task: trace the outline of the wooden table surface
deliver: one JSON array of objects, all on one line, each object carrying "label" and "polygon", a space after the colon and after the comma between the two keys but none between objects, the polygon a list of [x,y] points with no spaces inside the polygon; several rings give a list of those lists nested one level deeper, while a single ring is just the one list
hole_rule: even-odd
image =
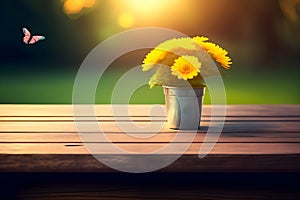
[{"label": "wooden table surface", "polygon": [[[210,114],[211,106],[204,105],[201,126],[193,142],[184,154],[175,162],[159,170],[163,172],[300,172],[300,105],[227,105],[226,121],[220,137],[210,154],[200,160],[198,154],[210,122]],[[116,170],[106,166],[93,157],[86,149],[77,133],[73,116],[72,105],[2,105],[0,107],[0,172],[116,172]],[[111,105],[95,105],[97,119],[110,141],[135,155],[145,154],[162,147],[171,142],[178,131],[163,127],[160,132],[153,136],[151,131],[138,132],[134,130],[131,132],[143,137],[134,137],[121,131],[112,115]],[[146,125],[150,122],[149,113],[152,105],[128,105],[131,120],[138,125]],[[125,164],[128,160],[122,159],[124,155],[108,151],[97,153],[104,154],[120,161],[120,165]],[[175,149],[186,144],[186,133],[180,133],[179,141],[172,143]],[[164,111],[160,113],[153,113],[153,123],[161,123],[165,121]],[[97,145],[107,146],[112,145],[106,141],[91,139],[90,143]],[[126,117],[119,116],[116,120],[122,124],[130,123]],[[89,117],[85,116],[82,123],[90,124]],[[86,132],[92,136],[95,132]],[[163,159],[168,153],[161,155]],[[214,118],[218,122],[218,117]],[[169,153],[174,154],[174,151]]]},{"label": "wooden table surface", "polygon": [[[119,172],[103,164],[92,156],[86,149],[77,133],[73,116],[72,105],[0,105],[0,177],[2,184],[0,191],[1,199],[35,200],[40,199],[134,199],[232,199],[238,200],[245,199],[299,199],[300,193],[298,185],[300,168],[300,105],[233,105],[227,106],[226,120],[221,135],[213,149],[205,158],[199,159],[198,154],[210,122],[211,106],[204,106],[202,116],[201,127],[192,143],[185,153],[177,160],[171,164],[153,173],[139,174],[115,173]],[[133,152],[133,156],[144,155],[151,151],[169,144],[178,132],[164,127],[157,134],[153,135],[153,131],[147,129],[140,131],[133,128],[125,133],[116,124],[126,125],[132,121],[141,126],[149,124],[150,105],[132,105],[128,106],[131,119],[121,114],[117,118],[113,118],[111,105],[98,105],[94,107],[97,115],[97,120],[110,142],[92,137],[98,132],[86,129],[87,142],[104,147],[113,143],[123,149]],[[129,161],[125,155],[112,152],[108,149],[99,153],[117,161],[119,165],[127,165]],[[176,150],[187,143],[188,133],[179,133],[179,141],[170,143],[173,147],[172,155],[176,154]],[[152,123],[162,124],[165,120],[164,112],[152,112]],[[88,125],[91,121],[89,116],[80,117],[82,123]],[[221,122],[222,116],[217,116],[212,119],[216,122]],[[162,160],[170,154],[159,154]]]}]

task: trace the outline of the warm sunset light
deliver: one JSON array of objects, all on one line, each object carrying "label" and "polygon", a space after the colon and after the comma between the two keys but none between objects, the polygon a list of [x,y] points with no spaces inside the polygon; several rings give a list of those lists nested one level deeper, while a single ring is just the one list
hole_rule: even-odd
[{"label": "warm sunset light", "polygon": [[154,10],[162,6],[168,2],[169,1],[159,0],[126,0],[127,4],[131,7],[137,10],[151,10],[155,9]]},{"label": "warm sunset light", "polygon": [[[171,13],[175,13],[177,9],[183,9],[183,11],[179,13],[181,15],[189,16],[187,12],[191,11],[184,6],[183,7],[182,1],[176,0],[113,0],[110,2],[110,6],[114,11],[117,15],[116,19],[116,23],[123,28],[132,28],[142,26],[152,26],[153,23],[160,23],[160,27],[164,23],[167,16]],[[177,14],[171,17],[173,19],[168,21],[168,24],[177,24],[178,18],[182,19],[186,17],[181,17]]]},{"label": "warm sunset light", "polygon": [[84,3],[84,7],[89,8],[93,7],[95,4],[96,0],[85,0]]},{"label": "warm sunset light", "polygon": [[126,28],[130,28],[134,23],[134,18],[132,14],[128,13],[122,13],[118,18],[118,23],[121,27]]},{"label": "warm sunset light", "polygon": [[177,0],[123,0],[122,2],[122,6],[125,10],[126,9],[134,11],[143,15],[148,14],[154,15],[155,14],[163,9],[167,9],[172,5],[177,4],[175,3],[179,1]]},{"label": "warm sunset light", "polygon": [[64,2],[64,11],[68,14],[75,14],[79,12],[80,12],[83,7],[84,3],[82,0],[68,0]]},{"label": "warm sunset light", "polygon": [[97,0],[66,0],[64,3],[64,10],[66,14],[76,14],[80,12],[84,7],[89,8],[93,7],[95,5],[95,1]]}]

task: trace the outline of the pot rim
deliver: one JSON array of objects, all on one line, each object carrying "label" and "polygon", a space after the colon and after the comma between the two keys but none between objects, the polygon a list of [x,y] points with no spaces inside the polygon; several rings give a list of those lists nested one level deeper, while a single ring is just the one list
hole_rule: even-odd
[{"label": "pot rim", "polygon": [[174,96],[191,97],[199,97],[203,96],[205,92],[205,88],[200,88],[182,87],[172,87],[164,86],[164,94],[170,96]]},{"label": "pot rim", "polygon": [[192,87],[178,86],[169,86],[163,85],[165,86],[161,86],[164,88],[177,89],[203,89],[206,87]]}]

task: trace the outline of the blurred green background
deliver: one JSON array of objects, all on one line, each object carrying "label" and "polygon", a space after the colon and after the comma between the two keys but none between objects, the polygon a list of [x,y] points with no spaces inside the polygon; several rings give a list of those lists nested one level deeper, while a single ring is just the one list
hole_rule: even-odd
[{"label": "blurred green background", "polygon": [[[300,104],[300,69],[300,0],[209,0],[64,0],[3,0],[1,4],[0,12],[1,20],[0,89],[0,103],[72,103],[72,94],[73,84],[77,71],[84,59],[93,48],[102,41],[117,33],[133,28],[154,26],[173,29],[190,36],[202,35],[208,37],[214,42],[228,50],[233,62],[232,68],[228,71],[222,71],[227,94],[227,104]],[[143,51],[133,52],[121,57],[113,63],[100,81],[96,95],[96,103],[110,103],[110,98],[114,84],[122,74],[131,68],[140,64],[149,49]],[[146,84],[137,90],[131,98],[131,103],[164,103],[163,90],[159,87],[150,90]],[[33,45],[27,45],[23,43],[22,27],[26,27],[34,34],[46,35],[46,39]],[[205,97],[205,104],[210,103],[208,90]]]}]

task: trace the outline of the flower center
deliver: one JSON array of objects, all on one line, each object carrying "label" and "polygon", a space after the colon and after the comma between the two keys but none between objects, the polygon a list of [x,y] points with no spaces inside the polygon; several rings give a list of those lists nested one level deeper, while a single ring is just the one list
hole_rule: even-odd
[{"label": "flower center", "polygon": [[187,64],[184,64],[181,68],[181,70],[180,68],[181,73],[186,74],[190,73],[192,70],[191,66]]}]

